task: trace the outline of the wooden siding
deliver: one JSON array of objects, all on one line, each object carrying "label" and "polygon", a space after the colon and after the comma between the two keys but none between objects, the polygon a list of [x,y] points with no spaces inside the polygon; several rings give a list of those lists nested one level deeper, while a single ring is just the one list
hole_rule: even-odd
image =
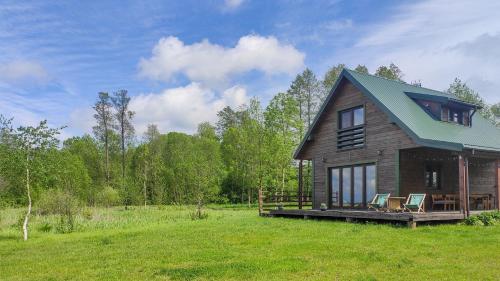
[{"label": "wooden siding", "polygon": [[[311,159],[314,163],[314,202],[313,207],[317,209],[321,203],[328,203],[328,185],[327,174],[328,168],[359,163],[377,163],[377,186],[378,192],[390,192],[394,194],[398,192],[396,170],[395,165],[397,161],[396,155],[399,149],[418,147],[399,127],[390,121],[387,115],[383,112],[354,86],[349,81],[344,81],[340,86],[335,98],[327,107],[313,134],[313,140],[306,143],[300,156],[301,159]],[[350,150],[338,150],[336,137],[337,127],[338,111],[361,105],[365,106],[365,120],[366,137],[364,147]]]}]

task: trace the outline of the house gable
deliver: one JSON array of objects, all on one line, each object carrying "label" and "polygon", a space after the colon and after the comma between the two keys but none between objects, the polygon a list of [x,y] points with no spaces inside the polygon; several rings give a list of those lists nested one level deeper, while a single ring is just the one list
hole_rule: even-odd
[{"label": "house gable", "polygon": [[[387,116],[375,103],[348,80],[344,79],[339,84],[332,98],[325,106],[323,113],[317,121],[315,128],[311,133],[311,138],[303,147],[299,155],[301,159],[309,159],[313,161],[314,171],[314,207],[318,208],[321,203],[328,203],[328,168],[364,163],[374,163],[377,167],[377,184],[379,192],[386,192],[397,193],[398,187],[398,174],[396,168],[397,157],[399,149],[418,147],[416,143]],[[365,114],[365,142],[363,147],[348,149],[338,149],[337,142],[339,111],[363,105]]]}]

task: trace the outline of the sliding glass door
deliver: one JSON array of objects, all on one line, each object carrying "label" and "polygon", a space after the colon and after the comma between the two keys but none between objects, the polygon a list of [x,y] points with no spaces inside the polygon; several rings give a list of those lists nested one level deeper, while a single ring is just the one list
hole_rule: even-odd
[{"label": "sliding glass door", "polygon": [[370,202],[376,193],[376,168],[374,164],[364,164],[362,165],[347,166],[331,168],[329,170],[329,185],[330,207],[361,208],[366,207],[368,202]]}]

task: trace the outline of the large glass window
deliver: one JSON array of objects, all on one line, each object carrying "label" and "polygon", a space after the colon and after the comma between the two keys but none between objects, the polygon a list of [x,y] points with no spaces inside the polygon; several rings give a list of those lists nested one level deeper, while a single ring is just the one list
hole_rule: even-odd
[{"label": "large glass window", "polygon": [[331,207],[338,207],[351,208],[366,207],[367,202],[371,202],[377,191],[376,184],[376,166],[373,164],[362,164],[364,165],[359,165],[331,168],[329,169],[330,177],[330,201]]},{"label": "large glass window", "polygon": [[350,167],[346,167],[342,169],[342,198],[343,206],[347,206],[351,205],[351,169]]},{"label": "large glass window", "polygon": [[337,208],[340,204],[340,184],[339,179],[340,181],[339,174],[339,170],[340,169],[336,168],[335,169],[331,169],[331,202],[332,206],[336,206]]},{"label": "large glass window", "polygon": [[354,207],[361,207],[363,204],[363,166],[355,166],[354,169],[354,178],[353,176],[354,182],[354,199],[353,203]]},{"label": "large glass window", "polygon": [[371,202],[377,192],[376,187],[376,169],[375,165],[368,165],[365,167],[366,171],[366,179],[365,177],[366,183],[366,200],[367,202]]}]

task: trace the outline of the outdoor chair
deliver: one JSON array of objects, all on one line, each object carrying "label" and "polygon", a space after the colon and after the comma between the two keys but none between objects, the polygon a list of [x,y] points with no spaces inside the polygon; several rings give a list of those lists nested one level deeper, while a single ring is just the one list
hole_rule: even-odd
[{"label": "outdoor chair", "polygon": [[403,204],[404,208],[404,210],[411,212],[415,212],[419,213],[420,212],[424,212],[424,203],[426,195],[427,194],[412,194],[414,193],[410,194],[409,195],[405,204]]},{"label": "outdoor chair", "polygon": [[387,199],[390,197],[390,193],[387,193],[383,194],[376,194],[372,200],[371,203],[368,203],[368,207],[369,209],[371,208],[377,210],[377,211],[381,209],[386,207],[387,203]]}]

